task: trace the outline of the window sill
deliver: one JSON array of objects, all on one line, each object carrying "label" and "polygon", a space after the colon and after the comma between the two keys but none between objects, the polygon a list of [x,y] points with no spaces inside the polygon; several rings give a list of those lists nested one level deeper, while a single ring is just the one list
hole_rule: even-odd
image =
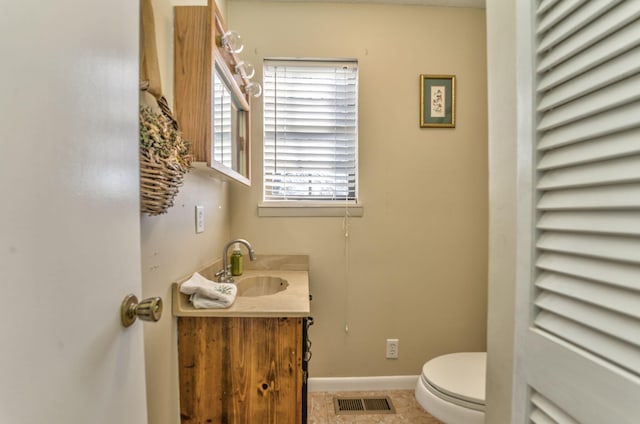
[{"label": "window sill", "polygon": [[347,211],[350,217],[363,217],[364,208],[362,204],[351,203],[347,204],[337,202],[329,204],[317,203],[302,204],[301,202],[290,203],[286,202],[263,202],[258,205],[258,217],[344,217]]}]

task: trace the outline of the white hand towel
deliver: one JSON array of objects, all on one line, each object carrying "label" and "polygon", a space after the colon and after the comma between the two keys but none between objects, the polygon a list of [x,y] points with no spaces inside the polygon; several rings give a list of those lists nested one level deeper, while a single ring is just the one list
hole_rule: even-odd
[{"label": "white hand towel", "polygon": [[226,283],[217,283],[207,279],[196,272],[192,276],[189,280],[185,281],[180,287],[180,292],[190,296],[190,300],[194,307],[198,309],[223,308],[230,307],[235,300],[237,292],[237,288],[234,284]]}]

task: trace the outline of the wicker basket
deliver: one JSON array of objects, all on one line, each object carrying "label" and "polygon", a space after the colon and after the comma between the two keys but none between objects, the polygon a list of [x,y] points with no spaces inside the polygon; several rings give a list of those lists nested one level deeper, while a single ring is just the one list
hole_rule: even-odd
[{"label": "wicker basket", "polygon": [[159,215],[167,212],[168,208],[172,207],[174,198],[178,194],[179,188],[183,183],[184,175],[186,172],[179,164],[170,162],[161,158],[151,156],[147,150],[140,148],[140,190],[141,212],[151,215]]},{"label": "wicker basket", "polygon": [[[164,158],[150,149],[141,145],[139,158],[140,162],[140,202],[141,212],[151,215],[159,215],[165,213],[173,204],[174,199],[183,183],[185,173],[189,171],[190,157],[186,156],[181,157],[181,163],[174,158]],[[162,115],[157,115],[159,122],[153,124],[169,124],[171,131],[179,132],[178,124],[173,117],[164,97],[158,102]]]}]

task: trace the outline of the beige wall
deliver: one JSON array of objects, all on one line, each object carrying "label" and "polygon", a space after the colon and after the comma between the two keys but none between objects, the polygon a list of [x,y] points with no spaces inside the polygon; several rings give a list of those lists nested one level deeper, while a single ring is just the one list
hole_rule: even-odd
[{"label": "beige wall", "polygon": [[[176,424],[180,422],[177,356],[176,320],[172,317],[170,283],[193,272],[221,256],[222,247],[230,238],[228,182],[224,182],[213,171],[207,170],[200,164],[186,175],[184,184],[167,214],[153,217],[142,215],[141,221],[142,296],[161,296],[165,303],[164,315],[158,323],[144,323],[147,396],[149,424]],[[173,97],[173,8],[169,0],[153,0],[158,48],[163,90],[171,105]],[[195,234],[195,205],[203,205],[205,209],[205,233]]]},{"label": "beige wall", "polygon": [[[262,123],[261,100],[253,103],[253,187],[231,186],[231,232],[248,238],[259,253],[298,253],[310,255],[312,312],[317,324],[311,330],[313,357],[310,368],[311,377],[345,376],[418,375],[425,360],[447,352],[484,350],[486,346],[488,207],[485,17],[484,10],[362,4],[235,2],[227,3],[228,28],[239,31],[246,43],[242,58],[256,65],[258,81],[263,57],[347,57],[359,59],[360,85],[359,129],[360,191],[365,216],[351,219],[348,241],[344,239],[343,218],[259,218],[255,209],[261,198]],[[455,74],[457,79],[457,125],[455,129],[419,129],[419,75],[423,73]],[[399,360],[385,360],[385,338],[400,338]]]}]

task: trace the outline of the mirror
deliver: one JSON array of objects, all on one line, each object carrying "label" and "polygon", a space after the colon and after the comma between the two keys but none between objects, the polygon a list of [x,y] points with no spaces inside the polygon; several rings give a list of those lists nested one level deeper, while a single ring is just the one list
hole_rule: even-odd
[{"label": "mirror", "polygon": [[220,53],[216,52],[215,57],[215,69],[212,87],[212,128],[211,167],[244,184],[250,185],[250,159],[249,104],[238,83],[226,64]]}]

